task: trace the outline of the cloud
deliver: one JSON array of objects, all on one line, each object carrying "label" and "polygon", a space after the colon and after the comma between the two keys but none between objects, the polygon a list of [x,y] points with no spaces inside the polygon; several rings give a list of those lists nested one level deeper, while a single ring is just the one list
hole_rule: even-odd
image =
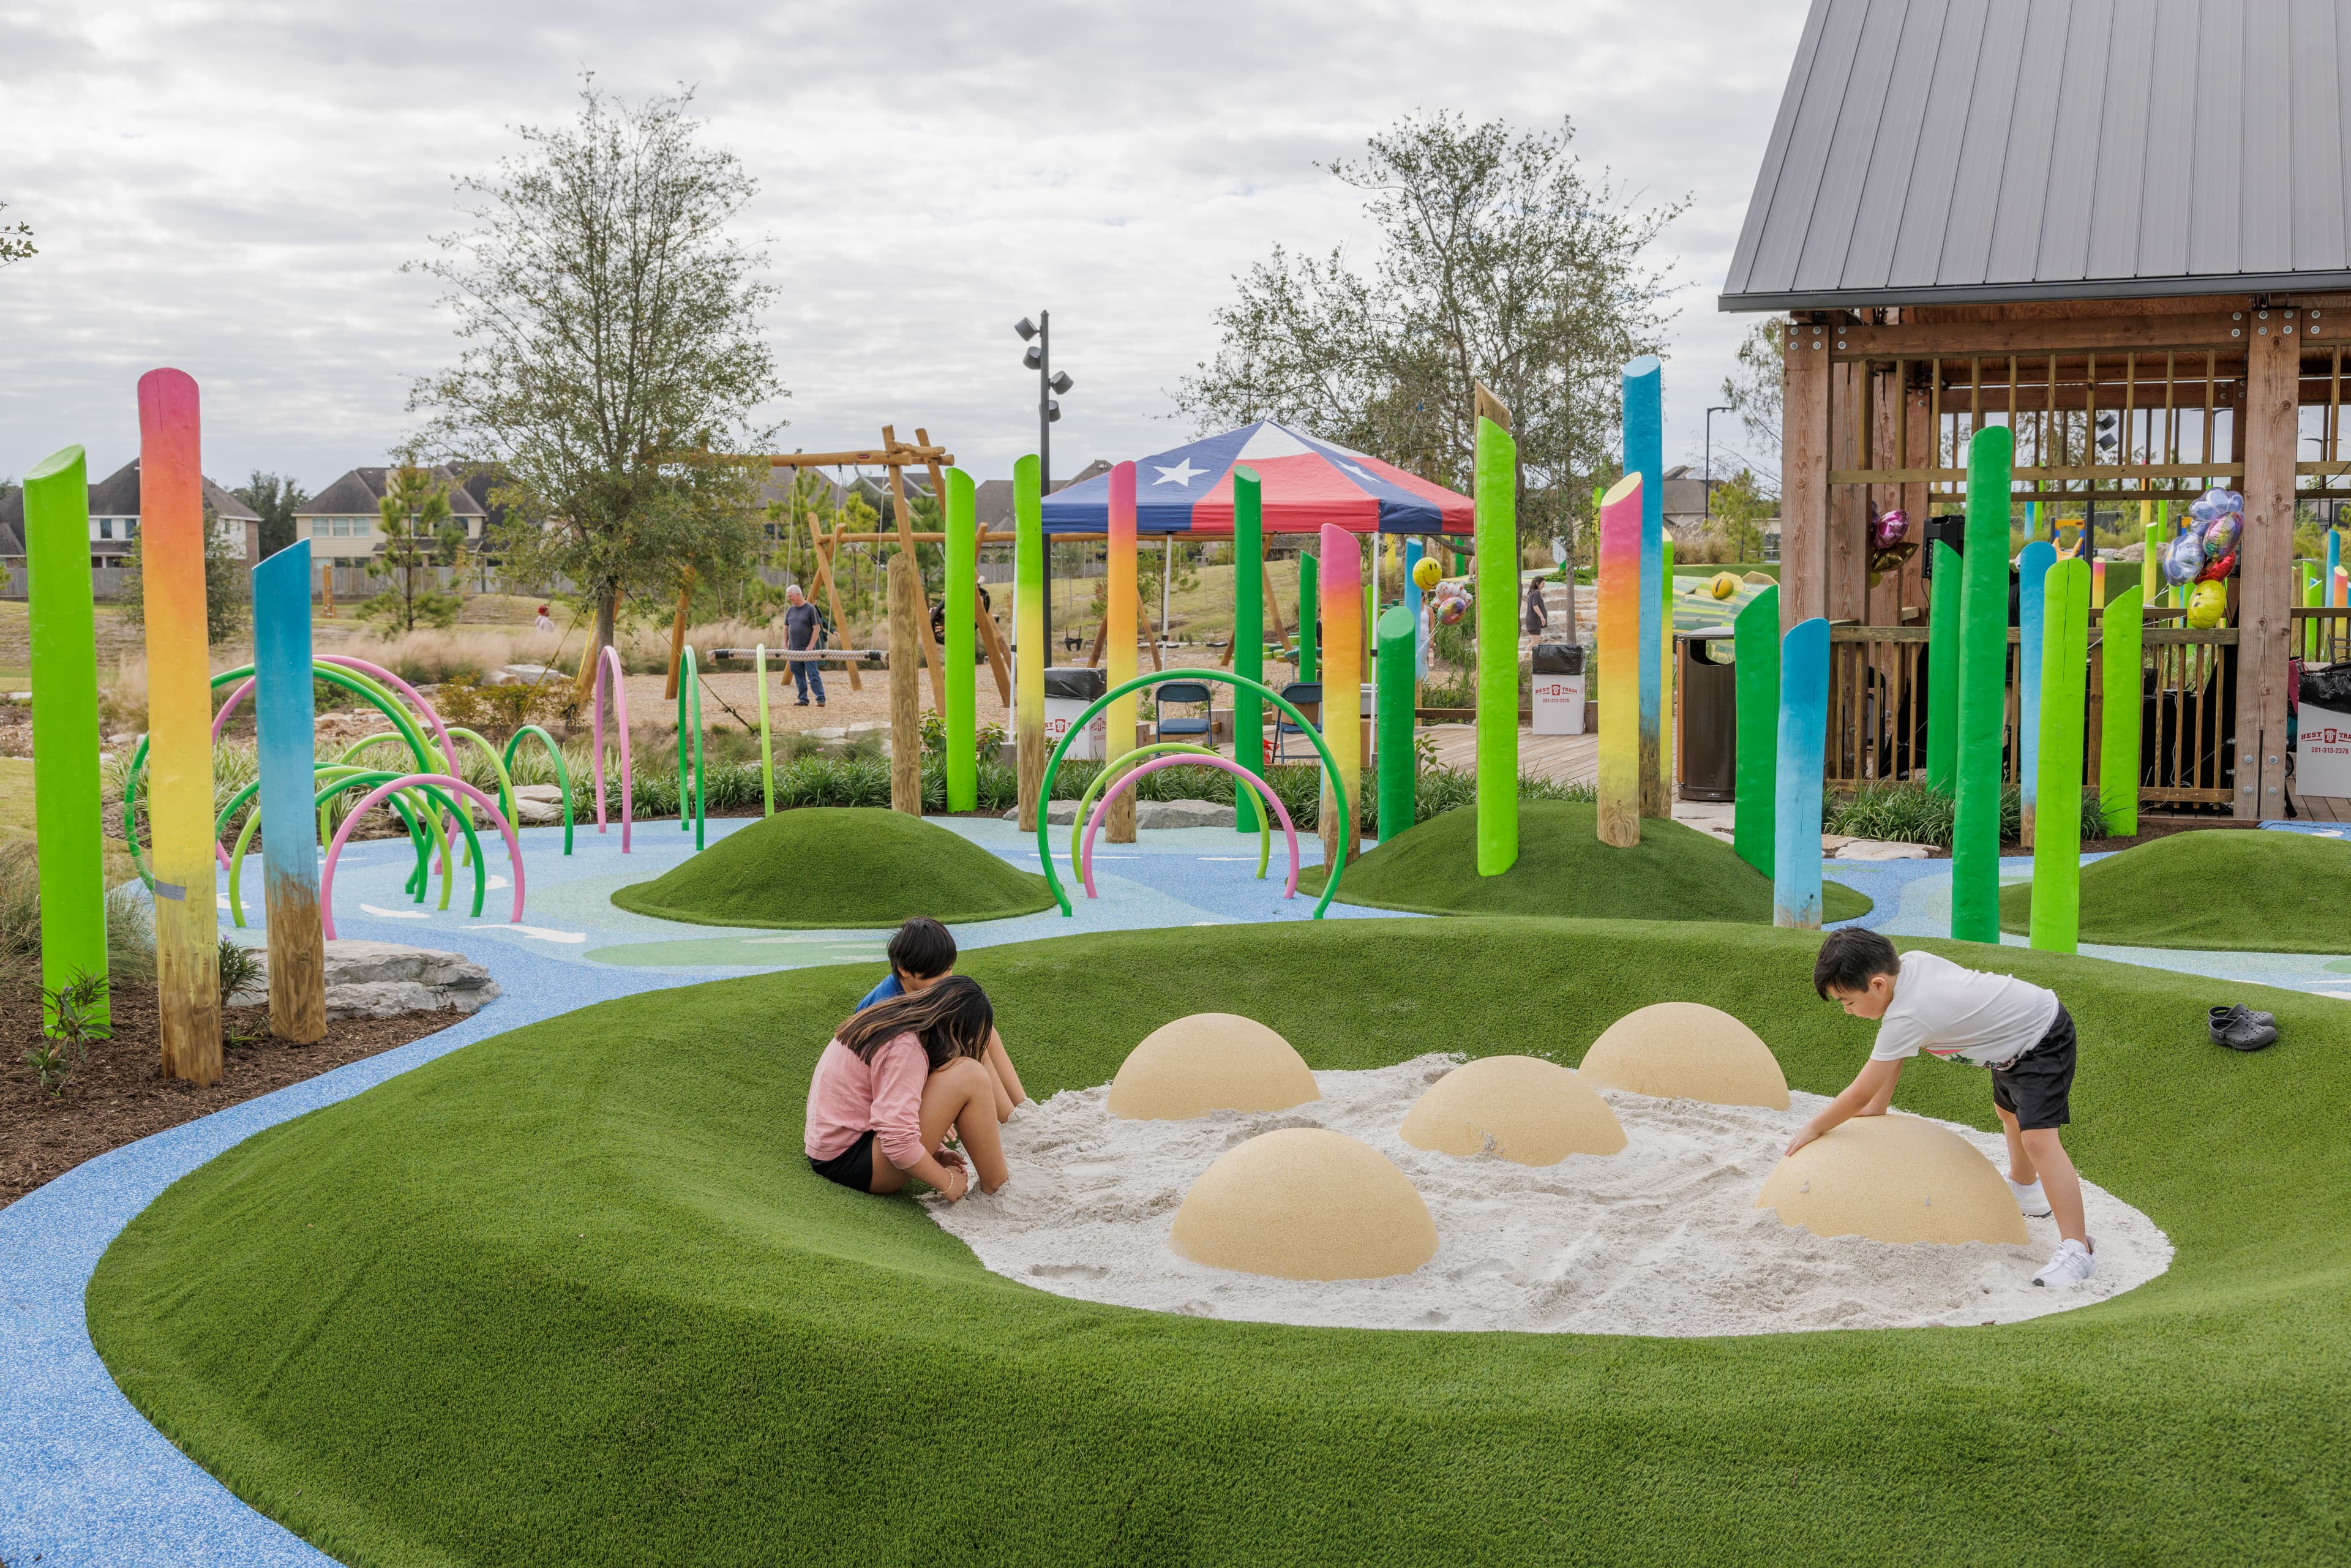
[{"label": "cloud", "polygon": [[1166,394],[1215,346],[1211,313],[1275,244],[1311,253],[1365,237],[1356,202],[1318,167],[1409,110],[1447,109],[1537,125],[1573,117],[1581,155],[1652,201],[1693,200],[1663,242],[1681,305],[1667,375],[1668,452],[1695,457],[1702,417],[1750,321],[1713,308],[1803,16],[1797,0],[1512,0],[1489,5],[1210,0],[1190,5],[709,4],[653,13],[612,0],[378,6],[91,0],[72,9],[0,11],[0,54],[13,68],[0,104],[0,198],[37,229],[43,255],[0,274],[0,473],[20,473],[55,447],[80,441],[107,469],[136,450],[134,381],[145,368],[177,363],[204,387],[208,471],[232,483],[255,467],[292,473],[315,490],[350,465],[379,461],[410,427],[405,389],[455,349],[430,282],[397,269],[460,222],[450,176],[487,172],[518,147],[511,127],[567,118],[583,69],[631,98],[695,83],[699,110],[764,184],[744,229],[766,239],[781,294],[768,324],[788,384],[786,445],[815,449],[871,444],[883,423],[928,428],[981,477],[1000,476],[1034,441],[1034,393],[1010,322],[1051,308],[1058,365],[1077,379],[1055,433],[1056,469],[1159,449],[1185,436]]}]

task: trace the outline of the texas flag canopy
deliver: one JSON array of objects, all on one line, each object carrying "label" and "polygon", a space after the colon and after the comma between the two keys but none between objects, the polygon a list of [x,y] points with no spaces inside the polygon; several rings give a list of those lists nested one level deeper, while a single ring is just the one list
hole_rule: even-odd
[{"label": "texas flag canopy", "polygon": [[[1327,524],[1359,533],[1468,535],[1473,528],[1472,500],[1374,458],[1264,420],[1144,458],[1136,465],[1138,533],[1231,535],[1234,524],[1232,470],[1237,464],[1249,466],[1260,479],[1264,533],[1310,533]],[[1105,473],[1047,497],[1042,503],[1047,533],[1099,532],[1106,530],[1110,476]]]}]

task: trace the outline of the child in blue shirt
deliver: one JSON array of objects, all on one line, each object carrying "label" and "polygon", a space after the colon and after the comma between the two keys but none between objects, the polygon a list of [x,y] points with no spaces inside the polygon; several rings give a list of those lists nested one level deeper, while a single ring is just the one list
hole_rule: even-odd
[{"label": "child in blue shirt", "polygon": [[[958,947],[946,926],[932,918],[917,916],[905,921],[888,945],[891,972],[857,1003],[857,1012],[896,996],[919,994],[953,974]],[[991,1026],[984,1061],[996,1076],[998,1121],[1004,1121],[1028,1098],[999,1035]]]}]

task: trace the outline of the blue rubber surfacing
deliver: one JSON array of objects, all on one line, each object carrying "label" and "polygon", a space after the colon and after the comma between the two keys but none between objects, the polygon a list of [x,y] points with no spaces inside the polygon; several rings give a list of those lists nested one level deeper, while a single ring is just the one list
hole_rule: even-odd
[{"label": "blue rubber surfacing", "polygon": [[[791,933],[673,925],[611,907],[612,887],[659,875],[692,852],[692,839],[666,821],[640,825],[632,855],[621,857],[617,835],[581,830],[573,857],[560,857],[558,828],[523,831],[529,898],[521,929],[497,921],[495,893],[479,922],[465,917],[471,874],[464,872],[450,912],[420,910],[399,889],[413,862],[404,840],[354,844],[339,864],[336,890],[340,935],[462,950],[488,967],[505,994],[480,1012],[434,1035],[161,1133],[85,1163],[0,1211],[0,1559],[12,1568],[120,1564],[325,1564],[334,1561],[246,1505],[150,1427],[120,1394],[89,1343],[82,1296],[98,1260],[122,1228],[173,1182],[256,1132],[340,1101],[480,1039],[621,996],[762,970],[851,961],[878,964],[889,931]],[[1043,914],[956,928],[959,945],[972,948],[1091,931],[1305,918],[1314,901],[1280,898],[1283,861],[1255,881],[1256,841],[1228,830],[1191,829],[1146,832],[1141,845],[1096,844],[1098,900],[1073,890],[1076,918]],[[1949,862],[1834,862],[1828,873],[1876,900],[1857,924],[1901,936],[1948,932]],[[2086,955],[2351,998],[2351,974],[2330,973],[2328,956],[2188,953],[2085,946]],[[1008,823],[981,819],[935,820],[1026,869],[1036,869],[1033,841]],[[665,963],[680,948],[741,956],[734,962]],[[1330,918],[1422,918],[1333,904]],[[2003,881],[2029,874],[2030,860],[2003,861]],[[749,824],[731,818],[709,823],[713,839]],[[1301,841],[1302,862],[1320,863],[1319,843]],[[494,851],[486,871],[511,874]],[[2332,831],[2320,826],[2277,823],[2289,831]]]}]

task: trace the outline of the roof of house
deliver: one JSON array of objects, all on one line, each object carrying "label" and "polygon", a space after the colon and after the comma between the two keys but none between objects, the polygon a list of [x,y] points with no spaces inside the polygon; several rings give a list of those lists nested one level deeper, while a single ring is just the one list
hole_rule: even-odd
[{"label": "roof of house", "polygon": [[1813,0],[1719,303],[1727,311],[2306,290],[2351,287],[2351,121],[2339,84],[2351,75],[2351,0]]},{"label": "roof of house", "polygon": [[[347,472],[294,511],[297,518],[376,514],[387,489],[388,476],[396,470],[383,466],[358,467]],[[490,512],[484,498],[496,477],[481,478],[481,495],[476,495],[470,482],[479,475],[464,475],[444,464],[426,470],[432,476],[445,485],[452,516],[461,518],[486,518]]]},{"label": "roof of house", "polygon": [[[141,517],[140,460],[135,457],[111,474],[89,486],[89,508],[91,517]],[[202,497],[219,520],[259,523],[258,514],[231,492],[208,478],[202,479]]]},{"label": "roof of house", "polygon": [[[980,482],[975,488],[975,515],[977,523],[983,528],[1009,533],[1015,522],[1013,482],[1008,478]],[[1056,492],[1110,470],[1113,465],[1098,458],[1071,477],[1054,481],[1050,489]]]}]

